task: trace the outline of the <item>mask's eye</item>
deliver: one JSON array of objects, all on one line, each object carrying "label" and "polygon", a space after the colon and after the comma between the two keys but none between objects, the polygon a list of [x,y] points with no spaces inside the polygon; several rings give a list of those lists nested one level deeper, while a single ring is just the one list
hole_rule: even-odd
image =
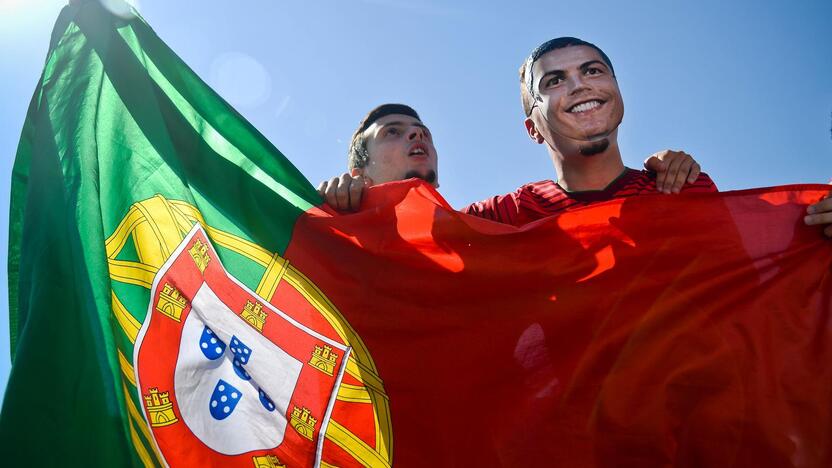
[{"label": "mask's eye", "polygon": [[563,82],[563,78],[560,76],[555,75],[550,77],[544,81],[544,87],[547,88],[555,86]]},{"label": "mask's eye", "polygon": [[390,127],[386,130],[385,135],[388,136],[397,136],[401,134],[401,132],[399,128],[395,127]]}]

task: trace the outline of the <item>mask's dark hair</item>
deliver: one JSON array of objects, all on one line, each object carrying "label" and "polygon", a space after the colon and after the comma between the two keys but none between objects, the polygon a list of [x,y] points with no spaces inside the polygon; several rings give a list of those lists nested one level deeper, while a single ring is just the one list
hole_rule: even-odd
[{"label": "mask's dark hair", "polygon": [[596,50],[604,62],[609,68],[611,73],[615,78],[615,71],[608,56],[596,45],[574,37],[559,37],[545,42],[534,49],[519,69],[521,94],[521,101],[525,115],[530,116],[536,94],[534,90],[534,79],[532,69],[534,63],[543,55],[553,50],[559,49],[571,46],[586,46]]},{"label": "mask's dark hair", "polygon": [[364,135],[364,131],[372,125],[377,120],[385,116],[393,114],[399,114],[409,116],[421,121],[419,116],[414,109],[406,105],[400,104],[382,104],[369,112],[362,120],[352,136],[348,151],[348,169],[364,167],[368,164],[368,154]]}]

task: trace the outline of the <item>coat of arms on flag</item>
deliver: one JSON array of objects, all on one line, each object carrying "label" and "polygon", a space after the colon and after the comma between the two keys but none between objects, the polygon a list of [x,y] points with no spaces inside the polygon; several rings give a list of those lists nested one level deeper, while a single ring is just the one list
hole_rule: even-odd
[{"label": "coat of arms on flag", "polygon": [[[216,466],[327,466],[326,459],[344,464],[389,465],[391,443],[387,401],[381,382],[360,339],[315,286],[284,259],[230,233],[203,226],[201,214],[189,204],[157,196],[134,205],[107,244],[112,280],[150,288],[150,301],[142,324],[128,311],[130,294],[120,287],[122,299],[114,293],[114,313],[126,336],[134,337],[132,374],[124,377],[137,388],[132,393],[146,422],[147,454],[173,466],[204,462]],[[224,265],[207,232],[218,247],[259,263],[263,273],[255,291],[236,278]]]},{"label": "coat of arms on flag", "polygon": [[[151,293],[153,300],[137,340],[134,357],[137,385],[142,396],[144,412],[162,454],[171,465],[181,456],[190,461],[193,451],[204,451],[205,460],[217,458],[216,463],[227,465],[238,458],[228,460],[221,456],[245,455],[242,465],[249,467],[253,456],[275,455],[282,460],[289,459],[307,465],[319,463],[323,442],[319,434],[328,424],[350,349],[308,328],[265,301],[236,281],[222,267],[201,226],[197,223],[156,276]],[[191,436],[199,440],[182,446]]]}]

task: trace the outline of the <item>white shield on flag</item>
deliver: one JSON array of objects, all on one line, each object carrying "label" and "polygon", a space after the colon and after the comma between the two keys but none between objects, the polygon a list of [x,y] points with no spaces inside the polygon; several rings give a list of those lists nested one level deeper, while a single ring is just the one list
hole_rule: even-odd
[{"label": "white shield on flag", "polygon": [[[250,466],[253,458],[271,456],[300,460],[307,466],[319,466],[326,428],[349,354],[349,348],[310,329],[258,296],[225,271],[202,228],[197,224],[156,275],[151,292],[153,299],[135,345],[134,357],[137,386],[145,415],[160,453],[170,465],[188,465],[198,463],[219,466]],[[183,441],[190,441],[187,448],[182,446]]]}]

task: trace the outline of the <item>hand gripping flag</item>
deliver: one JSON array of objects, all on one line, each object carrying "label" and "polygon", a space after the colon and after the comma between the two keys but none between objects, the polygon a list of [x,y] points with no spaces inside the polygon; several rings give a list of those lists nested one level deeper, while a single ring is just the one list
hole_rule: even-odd
[{"label": "hand gripping flag", "polygon": [[410,181],[372,188],[360,213],[340,217],[320,208],[314,190],[277,150],[193,74],[132,11],[116,15],[92,0],[66,8],[58,20],[44,71],[27,116],[13,174],[9,267],[13,368],[0,420],[0,442],[7,463],[100,466],[642,466],[829,466],[832,462],[831,374],[832,244],[801,221],[805,206],[828,193],[824,186],[793,186],[694,196],[649,196],[606,202],[516,228],[459,214],[426,184]]}]

